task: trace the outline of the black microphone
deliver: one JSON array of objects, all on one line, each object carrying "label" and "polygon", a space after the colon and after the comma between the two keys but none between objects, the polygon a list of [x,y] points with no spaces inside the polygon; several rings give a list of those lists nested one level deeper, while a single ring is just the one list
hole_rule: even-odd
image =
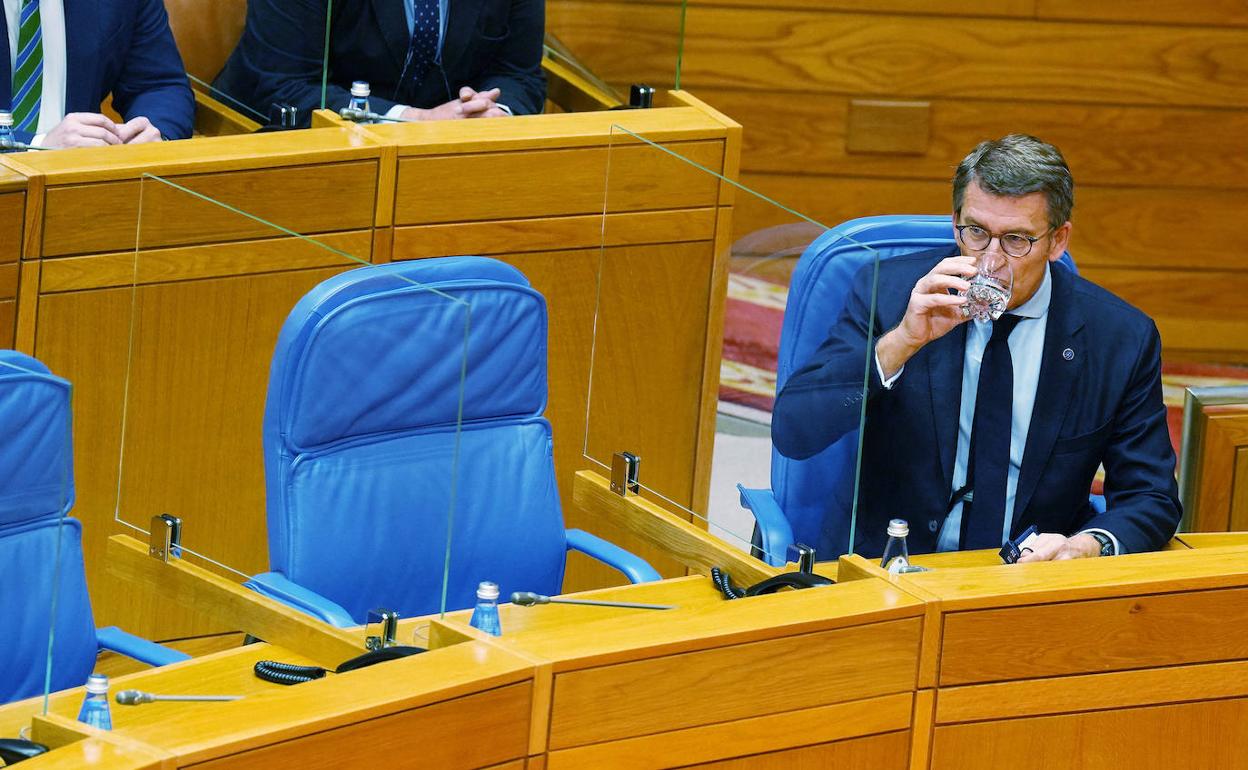
[{"label": "black microphone", "polygon": [[210,701],[214,702],[239,700],[244,696],[238,695],[159,695],[131,689],[119,691],[114,698],[119,705],[138,705],[160,701]]},{"label": "black microphone", "polygon": [[674,605],[663,605],[610,601],[557,598],[526,591],[527,592],[516,592],[511,595],[512,603],[521,606],[532,606],[538,604],[548,604],[553,603],[625,608],[635,609],[662,610],[674,609]]}]

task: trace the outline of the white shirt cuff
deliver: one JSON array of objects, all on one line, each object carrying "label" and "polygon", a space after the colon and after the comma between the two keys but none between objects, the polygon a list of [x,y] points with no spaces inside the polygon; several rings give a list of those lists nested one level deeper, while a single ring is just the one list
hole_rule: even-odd
[{"label": "white shirt cuff", "polygon": [[402,112],[410,107],[406,106],[408,105],[396,104],[385,113],[385,117],[395,119],[402,119]]},{"label": "white shirt cuff", "polygon": [[1112,542],[1114,549],[1113,555],[1122,555],[1124,552],[1118,540],[1113,534],[1113,533],[1103,529],[1097,528],[1088,528],[1076,534],[1093,533],[1099,533],[1108,537]]},{"label": "white shirt cuff", "polygon": [[507,115],[512,116],[514,115],[513,111],[508,105],[501,103],[496,102],[495,106],[504,111]]},{"label": "white shirt cuff", "polygon": [[878,357],[878,350],[874,355],[875,363],[879,377],[884,388],[891,390],[895,383],[904,371],[904,365],[895,373],[890,377],[886,378]]},{"label": "white shirt cuff", "polygon": [[34,135],[32,139],[29,143],[30,146],[35,147],[42,147],[47,134],[45,133]]}]

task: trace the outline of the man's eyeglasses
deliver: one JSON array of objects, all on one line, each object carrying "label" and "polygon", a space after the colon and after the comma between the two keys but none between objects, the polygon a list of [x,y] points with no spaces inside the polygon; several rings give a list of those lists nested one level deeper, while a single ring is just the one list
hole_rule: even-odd
[{"label": "man's eyeglasses", "polygon": [[1035,237],[1018,233],[1008,233],[998,236],[976,225],[955,225],[959,240],[970,249],[977,251],[987,249],[994,238],[998,239],[1002,251],[1010,257],[1021,258],[1029,254],[1034,244],[1049,234],[1053,228],[1049,228],[1041,236]]}]

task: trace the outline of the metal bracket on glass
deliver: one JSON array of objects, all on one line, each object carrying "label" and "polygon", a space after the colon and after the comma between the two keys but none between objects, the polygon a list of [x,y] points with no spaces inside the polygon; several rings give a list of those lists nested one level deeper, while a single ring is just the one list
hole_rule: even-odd
[{"label": "metal bracket on glass", "polygon": [[643,109],[652,107],[655,91],[654,87],[643,84],[632,84],[630,90],[629,107]]},{"label": "metal bracket on glass", "polygon": [[[399,613],[383,608],[378,608],[368,611],[366,622],[366,645],[367,649],[374,651],[397,645],[397,625],[399,617]],[[374,624],[380,624],[380,634],[374,635],[367,633]]]},{"label": "metal bracket on glass", "polygon": [[149,555],[167,564],[170,558],[178,558],[180,554],[179,550],[182,524],[180,518],[164,513],[151,518],[149,541]]},{"label": "metal bracket on glass", "polygon": [[613,457],[611,472],[611,491],[621,496],[626,496],[628,492],[638,493],[640,484],[638,480],[640,457],[628,452],[618,452]]},{"label": "metal bracket on glass", "polygon": [[788,547],[788,553],[789,561],[796,562],[798,572],[806,574],[813,574],[815,562],[815,549],[807,545],[800,543],[794,543]]}]

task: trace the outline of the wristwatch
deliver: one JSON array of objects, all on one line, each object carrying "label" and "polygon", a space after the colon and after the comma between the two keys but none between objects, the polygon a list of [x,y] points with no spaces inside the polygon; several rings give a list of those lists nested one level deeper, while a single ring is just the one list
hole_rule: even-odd
[{"label": "wristwatch", "polygon": [[1105,533],[1093,531],[1085,533],[1092,536],[1100,545],[1099,556],[1111,556],[1115,554],[1115,547],[1112,539]]}]

